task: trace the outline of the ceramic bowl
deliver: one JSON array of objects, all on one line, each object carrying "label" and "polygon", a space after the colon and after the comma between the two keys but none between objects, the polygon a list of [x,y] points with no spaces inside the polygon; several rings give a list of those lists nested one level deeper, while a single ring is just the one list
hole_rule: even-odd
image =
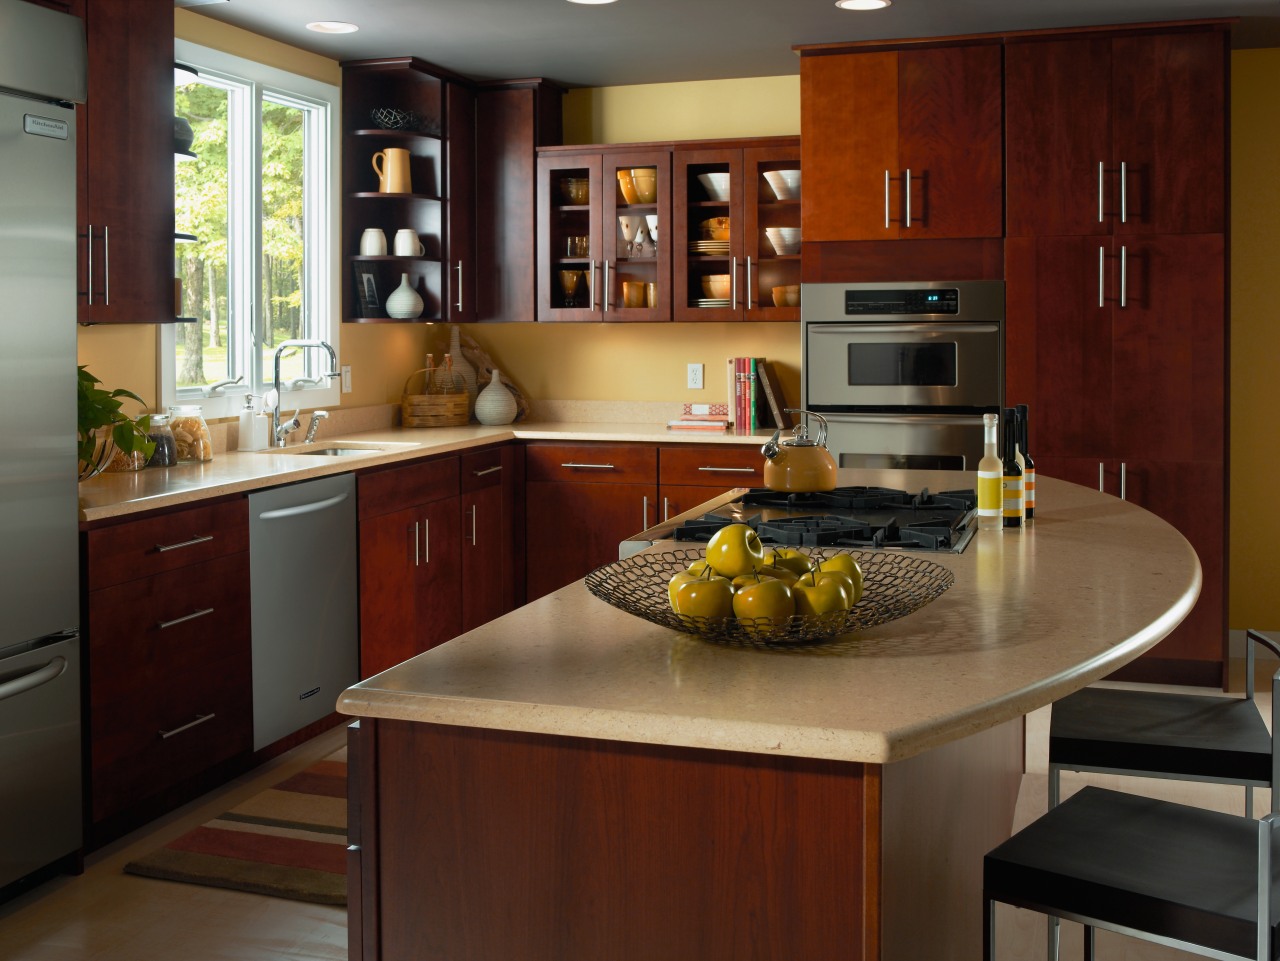
[{"label": "ceramic bowl", "polygon": [[766,227],[765,231],[767,238],[777,254],[782,255],[791,255],[799,252],[801,243],[800,228],[792,227]]},{"label": "ceramic bowl", "polygon": [[589,178],[565,178],[560,181],[562,195],[568,204],[579,205],[586,205],[589,201]]},{"label": "ceramic bowl", "polygon": [[625,203],[630,204],[634,204],[640,202],[640,198],[630,170],[619,170],[617,173],[618,183]]},{"label": "ceramic bowl", "polygon": [[702,289],[705,296],[709,298],[727,299],[730,295],[731,285],[731,277],[727,274],[718,274],[716,275],[706,275],[701,278]]},{"label": "ceramic bowl", "polygon": [[656,203],[656,168],[649,167],[632,168],[630,174],[640,203]]},{"label": "ceramic bowl", "polygon": [[700,225],[702,238],[711,240],[726,241],[730,239],[730,217],[717,217],[702,221]]},{"label": "ceramic bowl", "polygon": [[768,171],[763,174],[778,200],[791,200],[798,199],[800,193],[801,171],[796,169],[793,170],[784,170]]},{"label": "ceramic bowl", "polygon": [[711,201],[726,202],[730,200],[730,175],[726,172],[715,172],[711,173],[698,174],[697,178]]},{"label": "ceramic bowl", "polygon": [[799,306],[800,294],[799,285],[785,285],[783,286],[777,286],[772,288],[773,303],[777,307],[794,307]]}]

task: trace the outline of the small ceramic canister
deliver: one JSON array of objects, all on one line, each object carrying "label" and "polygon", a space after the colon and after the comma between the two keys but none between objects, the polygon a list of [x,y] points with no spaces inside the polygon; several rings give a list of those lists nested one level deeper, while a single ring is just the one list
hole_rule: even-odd
[{"label": "small ceramic canister", "polygon": [[360,241],[360,255],[365,256],[385,256],[387,252],[387,243],[385,235],[381,229],[369,228],[363,231]]}]

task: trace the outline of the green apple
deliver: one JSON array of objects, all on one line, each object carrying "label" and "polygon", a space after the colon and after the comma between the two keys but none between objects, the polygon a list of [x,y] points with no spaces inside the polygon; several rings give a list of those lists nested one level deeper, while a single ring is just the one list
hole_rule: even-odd
[{"label": "green apple", "polygon": [[813,569],[814,565],[810,557],[801,551],[792,548],[778,547],[768,552],[765,556],[764,561],[767,566],[781,567],[794,571],[797,575],[801,575]]},{"label": "green apple", "polygon": [[716,573],[730,579],[745,574],[751,573],[763,566],[764,548],[757,533],[745,524],[729,524],[717,531],[708,542],[706,556],[707,562]]},{"label": "green apple", "polygon": [[847,610],[851,605],[848,592],[840,577],[811,572],[800,577],[792,589],[796,613],[803,615],[820,615]]},{"label": "green apple", "polygon": [[733,604],[734,592],[729,579],[708,572],[706,576],[693,578],[680,585],[676,593],[676,612],[681,615],[702,617],[716,624],[733,615]]},{"label": "green apple", "polygon": [[851,577],[853,587],[851,596],[853,605],[857,603],[864,590],[864,579],[863,572],[857,561],[850,553],[839,553],[821,561],[818,565],[819,571],[842,571]]},{"label": "green apple", "polygon": [[[775,578],[761,577],[757,582],[747,584],[733,594],[733,614],[744,621],[743,628],[748,631],[766,630],[772,627],[784,626],[795,611],[791,588],[783,581]],[[768,619],[768,625],[762,625],[755,621],[756,618]]]},{"label": "green apple", "polygon": [[683,570],[675,573],[670,579],[668,583],[668,592],[669,600],[672,610],[678,613],[677,598],[677,591],[684,584],[695,579],[700,575],[689,570]]}]

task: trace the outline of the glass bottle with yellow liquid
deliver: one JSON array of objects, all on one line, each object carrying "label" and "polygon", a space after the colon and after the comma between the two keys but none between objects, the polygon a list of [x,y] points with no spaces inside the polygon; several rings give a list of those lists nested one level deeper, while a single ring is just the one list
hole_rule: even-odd
[{"label": "glass bottle with yellow liquid", "polygon": [[999,529],[1002,525],[1003,500],[1002,489],[1003,472],[1001,460],[997,453],[999,418],[995,413],[984,414],[984,454],[978,465],[977,494],[978,504],[978,526],[980,530]]}]

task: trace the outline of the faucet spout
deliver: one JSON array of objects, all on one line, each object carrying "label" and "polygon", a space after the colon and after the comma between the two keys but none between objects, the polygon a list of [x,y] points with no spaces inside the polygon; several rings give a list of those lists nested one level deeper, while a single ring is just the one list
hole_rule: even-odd
[{"label": "faucet spout", "polygon": [[330,361],[330,370],[321,376],[330,378],[340,376],[339,366],[335,351],[330,344],[323,340],[303,339],[291,339],[282,342],[275,348],[273,366],[273,392],[274,402],[272,406],[271,419],[272,438],[276,447],[285,448],[288,435],[301,426],[296,414],[288,423],[282,425],[280,420],[281,370],[281,358],[285,351],[292,349],[312,348],[324,350],[328,354]]}]

